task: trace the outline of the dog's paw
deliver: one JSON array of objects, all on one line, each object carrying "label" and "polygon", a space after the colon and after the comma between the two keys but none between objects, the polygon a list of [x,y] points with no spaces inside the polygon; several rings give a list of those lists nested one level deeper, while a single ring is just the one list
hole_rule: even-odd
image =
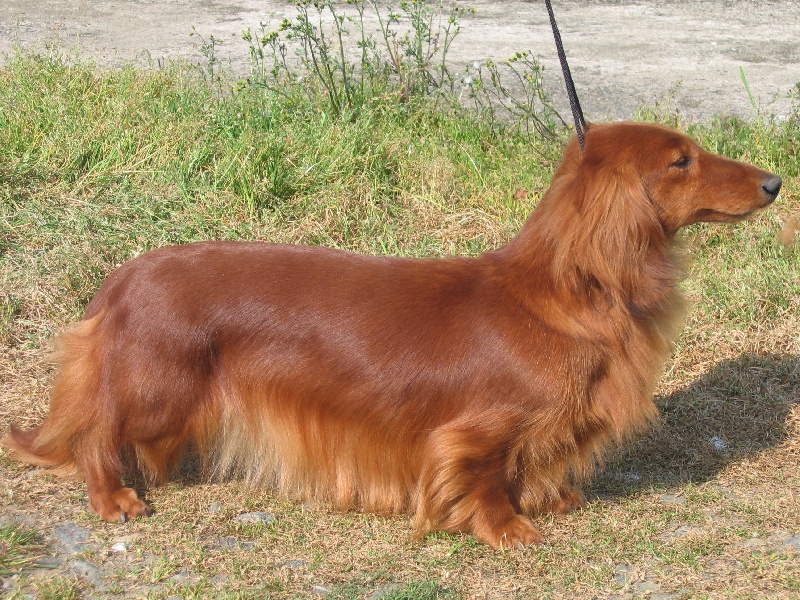
[{"label": "dog's paw", "polygon": [[543,512],[547,512],[555,514],[566,514],[586,506],[586,499],[582,492],[572,489],[564,489],[560,491],[560,497],[547,506]]},{"label": "dog's paw", "polygon": [[521,515],[515,515],[500,525],[486,526],[476,529],[474,533],[478,539],[498,549],[523,549],[531,545],[543,543],[544,539],[528,517]]},{"label": "dog's paw", "polygon": [[131,488],[119,488],[101,497],[90,497],[90,502],[92,507],[103,520],[110,522],[116,522],[125,523],[140,516],[148,516],[152,515],[152,511],[149,506],[139,499],[136,491]]},{"label": "dog's paw", "polygon": [[503,534],[499,541],[498,547],[503,548],[522,549],[534,544],[540,544],[544,542],[544,538],[536,528],[530,519],[522,515],[518,515],[505,526]]}]

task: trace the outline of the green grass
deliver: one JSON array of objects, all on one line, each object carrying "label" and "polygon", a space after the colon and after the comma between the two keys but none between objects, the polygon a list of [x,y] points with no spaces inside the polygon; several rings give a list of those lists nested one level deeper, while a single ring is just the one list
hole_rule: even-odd
[{"label": "green grass", "polygon": [[[761,165],[782,175],[786,184],[775,206],[751,221],[732,227],[696,225],[685,236],[695,255],[685,289],[695,304],[658,392],[663,424],[613,459],[590,489],[591,505],[579,514],[536,521],[553,545],[522,552],[496,553],[467,536],[435,533],[415,542],[407,519],[326,511],[232,484],[169,485],[147,491],[158,512],[151,520],[120,529],[100,523],[85,511],[85,486],[46,478],[14,479],[23,468],[0,454],[0,484],[10,491],[1,501],[53,519],[71,519],[90,529],[98,548],[82,558],[100,564],[113,560],[105,552],[120,531],[133,537],[127,562],[116,570],[112,590],[146,583],[163,586],[157,593],[138,587],[140,595],[231,598],[308,597],[319,584],[334,598],[466,598],[494,594],[520,598],[598,596],[636,592],[636,573],[646,571],[666,590],[716,598],[735,588],[741,596],[758,597],[764,592],[791,595],[799,584],[792,554],[755,554],[741,548],[741,540],[783,529],[800,533],[800,515],[790,496],[799,483],[796,465],[800,420],[797,406],[800,297],[800,252],[775,241],[781,223],[800,212],[800,114],[787,121],[718,119],[705,124],[684,124],[676,113],[651,112],[642,116],[686,129],[707,149]],[[241,239],[330,245],[366,253],[430,256],[477,253],[503,244],[514,235],[548,184],[566,137],[542,138],[447,104],[388,94],[367,99],[356,111],[335,112],[313,88],[288,88],[280,95],[247,84],[224,94],[196,69],[177,65],[158,70],[102,70],[87,62],[17,54],[0,73],[0,431],[13,421],[26,425],[38,422],[46,409],[49,368],[45,359],[48,337],[79,316],[99,284],[117,265],[150,248],[205,239]],[[23,574],[39,543],[29,530],[0,529],[0,570]],[[76,597],[81,589],[71,578],[58,576],[25,584],[25,592],[47,597]],[[272,512],[277,520],[266,526],[238,526],[230,518],[250,509]],[[730,444],[726,455],[713,454],[707,440],[720,433]],[[181,569],[199,576],[197,583],[170,582]],[[687,502],[679,506],[658,501],[662,493],[681,495]],[[634,573],[624,585],[614,578],[621,563]],[[700,532],[673,539],[669,534],[684,524]],[[711,568],[717,583],[698,583],[698,576]],[[220,548],[222,537],[241,541],[242,548]]]},{"label": "green grass", "polygon": [[[129,68],[105,73],[88,64],[18,56],[0,74],[0,200],[2,206],[0,340],[31,345],[48,333],[40,328],[55,305],[57,324],[72,320],[113,266],[142,251],[159,246],[205,239],[259,239],[333,245],[365,252],[425,255],[459,252],[474,253],[505,240],[526,216],[527,209],[512,198],[516,188],[542,190],[550,171],[530,155],[532,148],[556,158],[558,146],[517,136],[497,136],[475,118],[387,101],[351,120],[337,119],[321,108],[271,96],[251,87],[219,98],[191,70],[139,71]],[[42,292],[33,296],[25,292],[35,285]]]},{"label": "green grass", "polygon": [[2,525],[0,529],[0,576],[8,575],[37,557],[42,548],[41,542],[37,533],[29,528],[17,525]]},{"label": "green grass", "polygon": [[34,587],[38,593],[39,600],[77,600],[82,597],[80,585],[74,579],[57,576],[41,582],[37,582]]},{"label": "green grass", "polygon": [[[450,591],[439,582],[435,581],[422,581],[399,585],[387,585],[383,587],[379,587],[373,593],[373,597],[377,600],[447,600],[454,599],[461,596]],[[336,600],[355,600],[364,597],[375,585],[368,585],[346,584],[334,587],[326,597]]]},{"label": "green grass", "polygon": [[[60,324],[75,318],[112,266],[152,247],[205,239],[258,239],[332,245],[364,252],[412,255],[473,254],[506,241],[522,223],[538,194],[546,188],[562,142],[526,136],[511,128],[499,135],[481,119],[463,111],[430,108],[422,99],[400,104],[393,98],[376,100],[352,118],[342,120],[301,94],[287,98],[248,87],[221,97],[194,70],[176,67],[151,72],[130,68],[104,72],[89,64],[17,55],[0,74],[0,204],[2,208],[0,341],[34,345],[51,331],[46,314]],[[798,250],[787,250],[775,240],[776,213],[740,227],[697,226],[688,233],[698,249],[689,291],[711,317],[740,326],[775,318],[795,309],[800,287]],[[687,128],[705,148],[766,167],[785,176],[786,185],[775,212],[785,217],[797,211],[798,120],[745,122],[728,119]],[[527,199],[515,200],[516,190],[531,191]],[[27,291],[34,285],[41,291],[32,297]]]}]

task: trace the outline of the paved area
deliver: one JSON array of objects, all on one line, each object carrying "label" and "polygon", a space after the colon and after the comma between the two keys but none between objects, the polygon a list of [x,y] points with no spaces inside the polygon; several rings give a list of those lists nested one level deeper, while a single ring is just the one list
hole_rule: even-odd
[{"label": "paved area", "polygon": [[[751,105],[740,76],[741,66],[762,112],[786,117],[793,107],[786,94],[800,82],[800,3],[769,0],[601,0],[595,1],[555,0],[554,6],[585,112],[589,120],[630,117],[640,101],[651,102],[671,97],[686,116],[702,120],[713,114],[753,115]],[[280,0],[4,0],[0,5],[0,53],[11,52],[15,43],[27,48],[55,47],[95,57],[103,66],[176,57],[201,62],[198,38],[191,36],[193,26],[203,37],[213,35],[223,42],[218,55],[236,70],[246,70],[247,49],[240,32],[263,21],[276,26],[283,17],[294,15],[293,3]],[[460,4],[477,8],[477,13],[466,18],[451,53],[455,66],[487,58],[504,59],[521,50],[532,50],[546,66],[546,80],[562,108],[567,107],[544,3],[540,0],[457,0]]]}]

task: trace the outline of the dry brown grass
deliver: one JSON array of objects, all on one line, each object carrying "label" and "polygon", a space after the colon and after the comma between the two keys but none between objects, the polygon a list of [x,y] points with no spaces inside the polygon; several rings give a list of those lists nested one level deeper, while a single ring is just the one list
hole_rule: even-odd
[{"label": "dry brown grass", "polygon": [[[406,518],[334,512],[275,497],[270,491],[248,489],[236,482],[216,486],[198,482],[191,469],[178,481],[145,492],[158,513],[152,519],[123,526],[100,523],[88,510],[84,486],[79,482],[62,482],[0,457],[0,495],[3,514],[31,524],[46,535],[54,522],[74,522],[91,531],[92,544],[82,558],[106,572],[106,592],[127,590],[134,596],[166,597],[170,594],[230,597],[307,597],[324,587],[332,597],[363,597],[376,590],[413,590],[411,597],[518,598],[637,597],[659,592],[677,597],[794,597],[800,593],[798,551],[784,540],[800,536],[800,403],[800,346],[797,299],[778,321],[739,328],[709,320],[698,307],[690,313],[679,347],[661,383],[658,402],[664,416],[649,434],[620,453],[589,488],[589,508],[574,515],[538,519],[550,545],[500,555],[466,537],[438,534],[414,541]],[[43,348],[5,347],[0,358],[0,429],[13,422],[29,427],[44,416],[50,370]],[[277,518],[271,525],[243,526],[231,518],[251,510],[270,512]],[[447,219],[428,218],[442,240],[452,233]],[[107,554],[112,544],[124,538],[131,550],[122,557]],[[55,574],[23,571],[23,579],[52,578]],[[475,214],[468,208],[459,226]],[[713,438],[720,438],[725,447],[715,448]]]}]

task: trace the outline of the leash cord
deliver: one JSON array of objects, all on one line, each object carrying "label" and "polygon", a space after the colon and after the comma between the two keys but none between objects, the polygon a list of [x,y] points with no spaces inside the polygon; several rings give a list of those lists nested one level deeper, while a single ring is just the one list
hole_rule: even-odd
[{"label": "leash cord", "polygon": [[582,151],[584,148],[584,132],[587,128],[586,124],[577,95],[564,50],[561,38],[556,22],[550,0],[545,0],[556,45],[557,51],[561,65],[570,105],[572,111],[575,124],[576,133]]}]

